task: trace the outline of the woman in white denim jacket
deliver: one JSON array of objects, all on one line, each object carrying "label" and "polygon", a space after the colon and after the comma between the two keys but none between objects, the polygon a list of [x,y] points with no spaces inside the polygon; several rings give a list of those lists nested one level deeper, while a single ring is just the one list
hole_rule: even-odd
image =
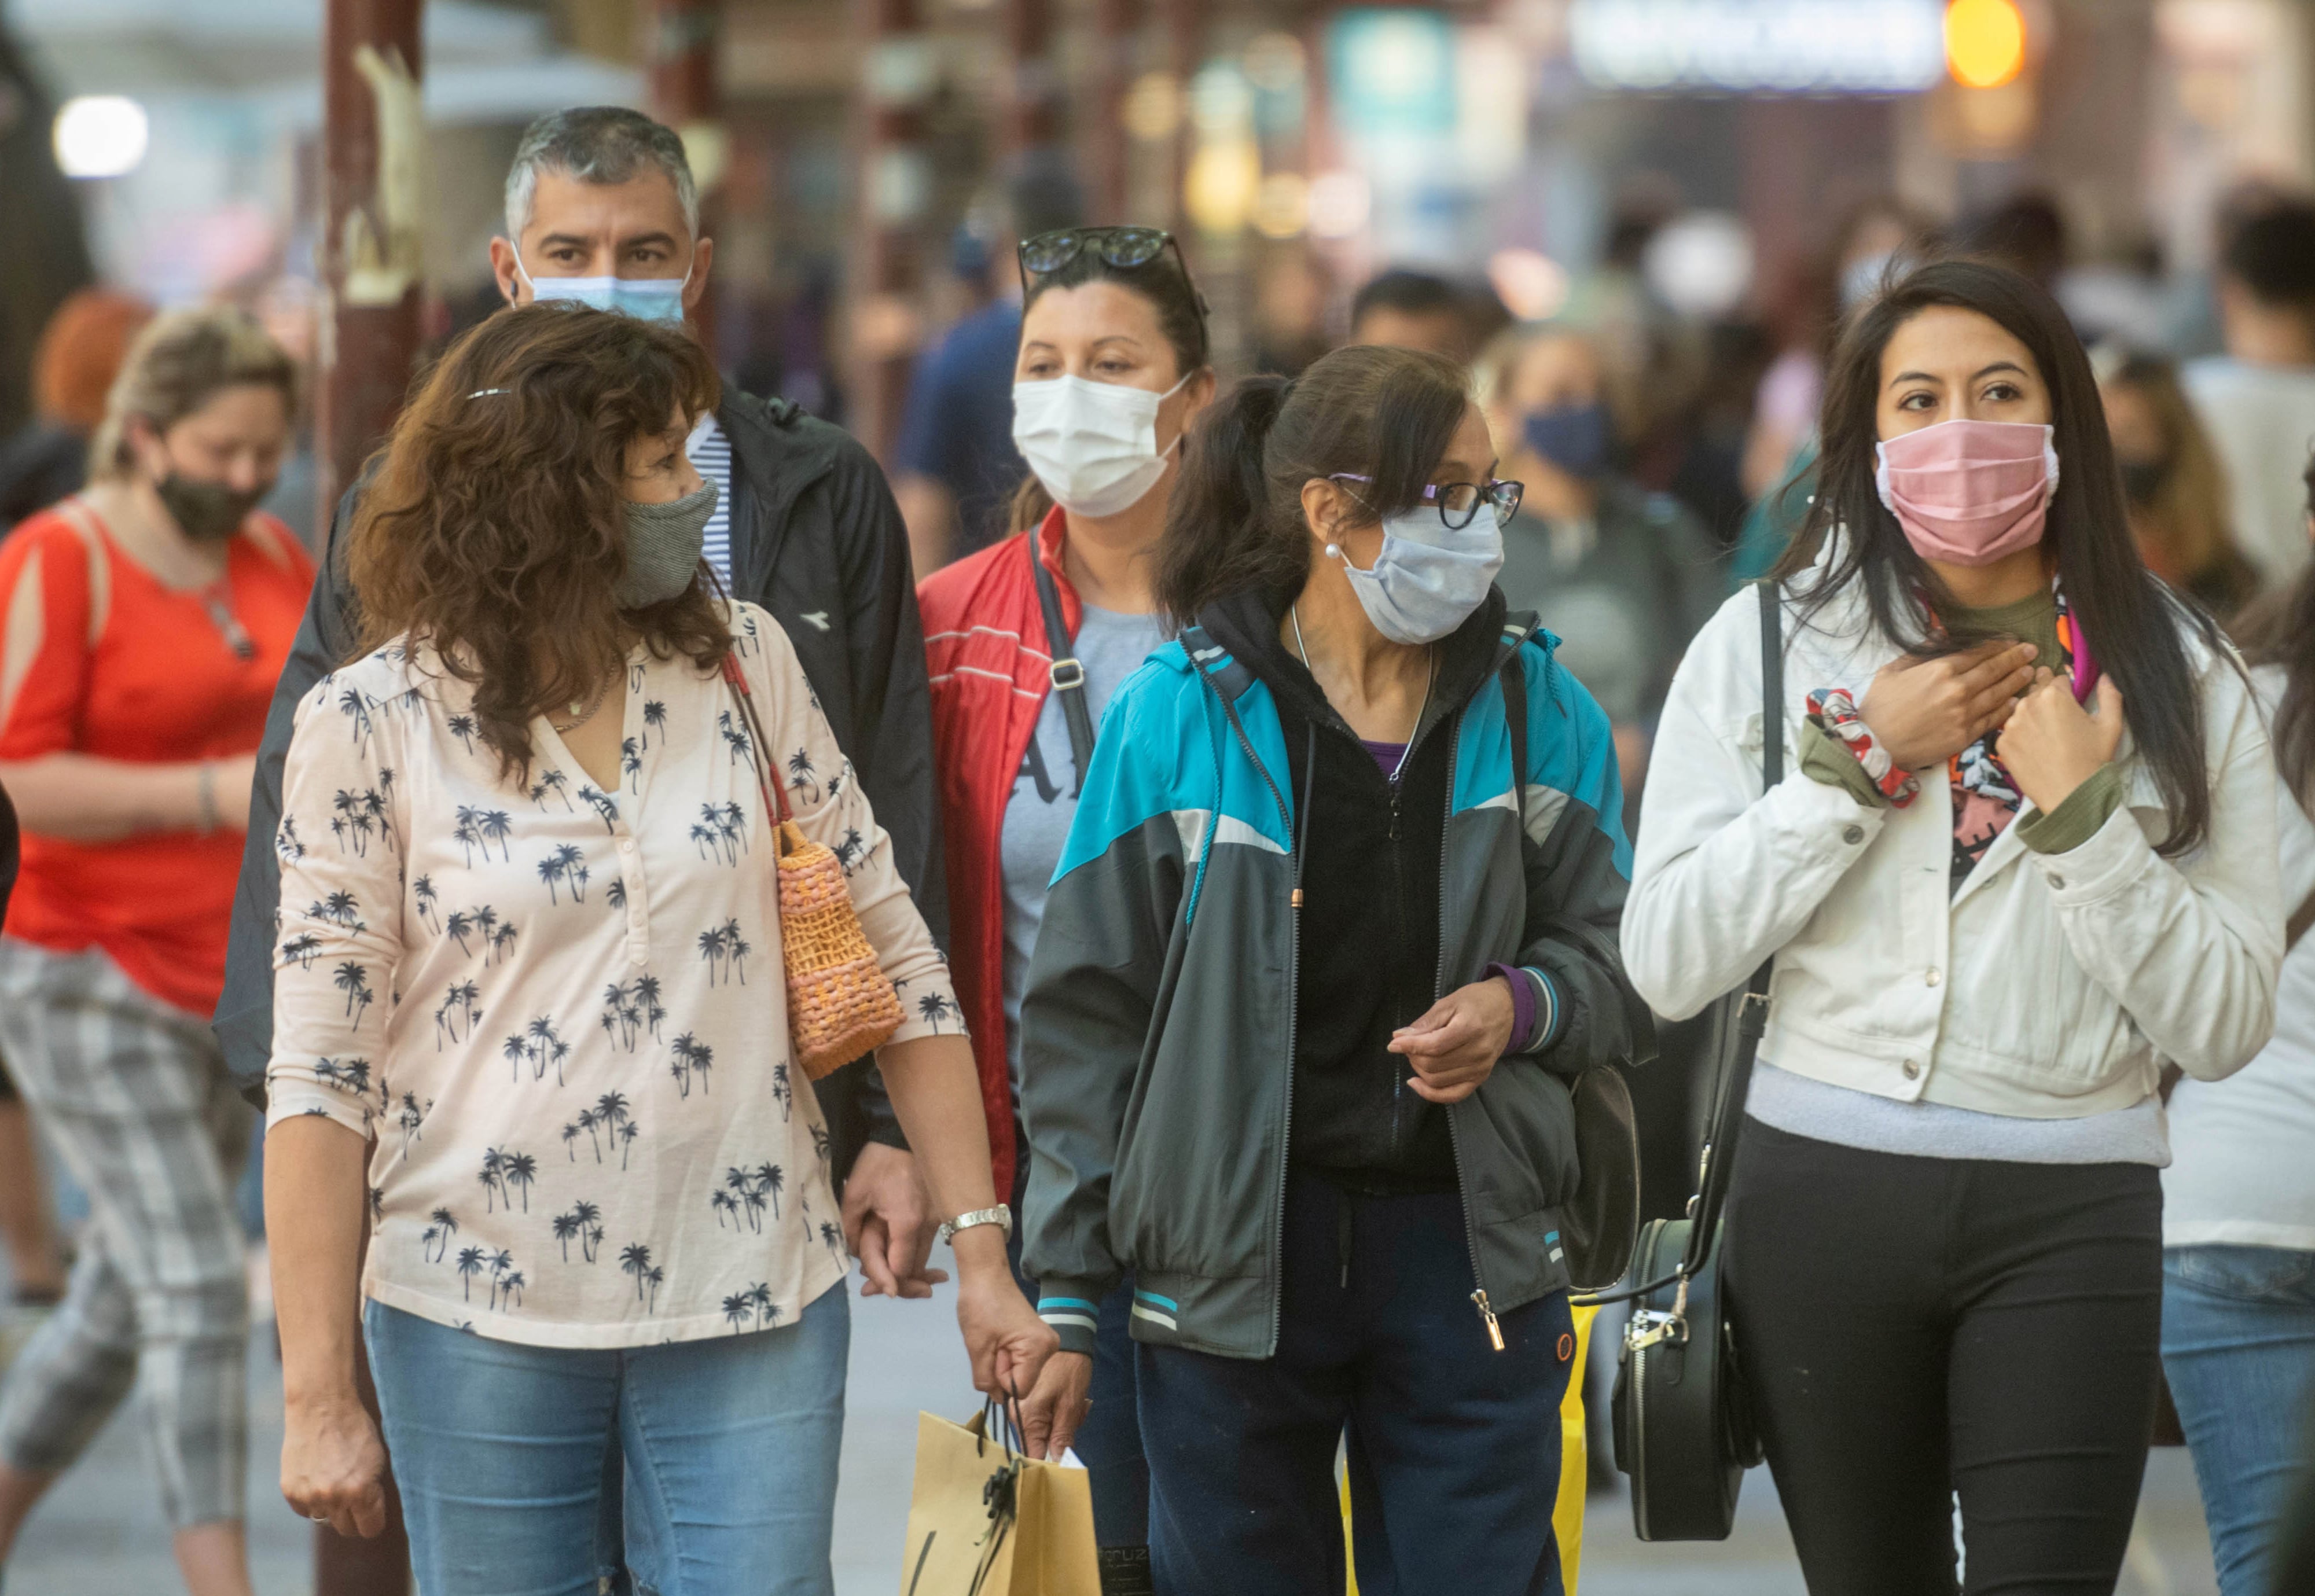
[{"label": "woman in white denim jacket", "polygon": [[1858,315],[1844,335],[1824,403],[1822,484],[1803,542],[1782,563],[1790,776],[1762,794],[1760,633],[1751,594],[1734,598],[1690,649],[1664,712],[1621,940],[1635,985],[1666,1016],[1694,1015],[1772,953],[1777,973],[1728,1206],[1725,1264],[1739,1358],[1811,1589],[1951,1593],[1956,1494],[1972,1589],[2112,1589],[2130,1533],[2154,1397],[2161,1291],[2160,1167],[2169,1160],[2157,1079],[2165,1059],[2202,1080],[2239,1069],[2270,1033],[2282,931],[2271,761],[2257,706],[2226,645],[2139,564],[2089,362],[2056,304],[2002,268],[1953,261],[1921,268]]}]

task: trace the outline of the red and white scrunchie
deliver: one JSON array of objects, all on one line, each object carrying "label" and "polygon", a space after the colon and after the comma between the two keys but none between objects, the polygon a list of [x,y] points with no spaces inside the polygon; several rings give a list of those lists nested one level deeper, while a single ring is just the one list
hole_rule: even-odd
[{"label": "red and white scrunchie", "polygon": [[1918,794],[1920,785],[1912,774],[1895,768],[1887,751],[1876,743],[1847,690],[1840,689],[1816,689],[1808,694],[1809,719],[1835,738],[1856,758],[1878,791],[1897,809],[1906,808]]}]

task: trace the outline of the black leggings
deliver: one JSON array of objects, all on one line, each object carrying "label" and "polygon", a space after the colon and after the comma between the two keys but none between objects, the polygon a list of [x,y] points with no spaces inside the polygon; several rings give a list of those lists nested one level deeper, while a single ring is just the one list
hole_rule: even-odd
[{"label": "black leggings", "polygon": [[2055,1166],[1915,1157],[1854,1149],[1787,1133],[1748,1119],[1743,1129],[1724,1244],[1731,1316],[1770,1465],[1810,1590],[1816,1596],[1950,1596],[1956,1588],[1952,1502],[1959,1495],[1968,1592],[2113,1592],[2137,1505],[2155,1402],[2162,1288],[2159,1172],[2141,1165]]}]

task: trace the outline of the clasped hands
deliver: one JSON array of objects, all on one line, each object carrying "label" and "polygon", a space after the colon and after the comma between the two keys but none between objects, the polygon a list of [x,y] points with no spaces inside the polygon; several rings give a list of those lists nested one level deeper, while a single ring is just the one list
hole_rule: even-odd
[{"label": "clasped hands", "polygon": [[1877,671],[1858,714],[1897,767],[1914,771],[1939,765],[1996,730],[1995,751],[2025,795],[2045,814],[2055,808],[2114,757],[2124,728],[2122,691],[2109,678],[2101,680],[2089,710],[2076,701],[2070,682],[2045,666],[2036,667],[2035,645],[1994,641],[1945,657],[1903,656]]}]

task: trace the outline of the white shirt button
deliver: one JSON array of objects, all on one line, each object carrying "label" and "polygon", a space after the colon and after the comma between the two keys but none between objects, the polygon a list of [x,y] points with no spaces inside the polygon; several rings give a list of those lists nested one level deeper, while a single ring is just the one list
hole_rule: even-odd
[{"label": "white shirt button", "polygon": [[1940,971],[1935,968],[1929,968],[1925,974],[1925,982],[1929,987],[1934,988],[1939,985],[1942,978]]},{"label": "white shirt button", "polygon": [[1865,834],[1861,827],[1853,824],[1845,826],[1841,833],[1841,841],[1849,846],[1855,846],[1863,842]]},{"label": "white shirt button", "polygon": [[1912,1060],[1905,1060],[1902,1066],[1903,1074],[1909,1080],[1919,1078],[1921,1069],[1919,1063]]},{"label": "white shirt button", "polygon": [[635,841],[632,838],[621,838],[619,847],[622,854],[631,856],[635,852],[636,847]]}]

